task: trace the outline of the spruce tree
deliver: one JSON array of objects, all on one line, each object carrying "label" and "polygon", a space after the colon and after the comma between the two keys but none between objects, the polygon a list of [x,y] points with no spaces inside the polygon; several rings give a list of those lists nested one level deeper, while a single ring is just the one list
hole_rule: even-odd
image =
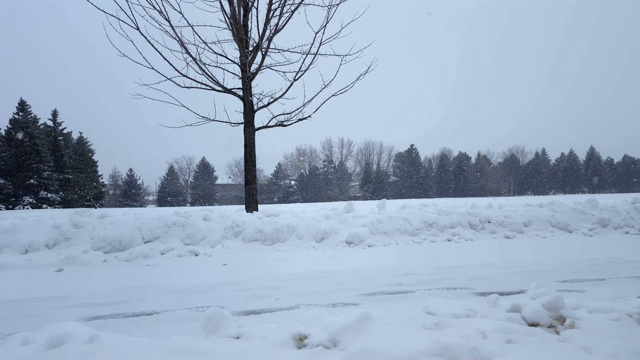
[{"label": "spruce tree", "polygon": [[566,161],[562,173],[562,185],[565,194],[574,194],[581,193],[583,188],[584,180],[581,160],[574,150],[570,149],[566,156]]},{"label": "spruce tree", "polygon": [[388,197],[388,185],[389,179],[388,173],[384,171],[379,163],[374,172],[373,179],[371,187],[371,198],[377,200],[383,199]]},{"label": "spruce tree", "polygon": [[169,165],[166,173],[161,179],[157,193],[157,207],[175,207],[183,205],[184,195],[184,190],[177,172],[173,165]]},{"label": "spruce tree", "polygon": [[594,146],[590,146],[585,156],[583,169],[585,186],[588,192],[592,194],[601,193],[606,185],[606,181],[604,171],[604,164],[601,156]]},{"label": "spruce tree", "polygon": [[452,196],[457,197],[467,197],[472,195],[471,183],[472,159],[466,152],[460,152],[452,159]]},{"label": "spruce tree", "polygon": [[616,190],[620,193],[629,193],[640,192],[640,160],[626,154],[624,154],[620,161],[616,162]]},{"label": "spruce tree", "polygon": [[423,166],[421,157],[418,150],[413,143],[406,150],[396,154],[393,161],[393,175],[396,181],[395,188],[396,193],[394,197],[403,199],[416,198],[422,198],[424,194],[424,184],[422,184],[422,179]]},{"label": "spruce tree", "polygon": [[300,173],[296,179],[296,184],[297,190],[302,202],[308,203],[313,202],[319,202],[323,201],[325,197],[323,193],[323,178],[320,169],[316,166],[312,164],[307,171]]},{"label": "spruce tree", "polygon": [[603,192],[612,193],[616,191],[616,164],[614,159],[608,156],[603,163],[603,182],[602,186]]},{"label": "spruce tree", "polygon": [[453,192],[452,182],[451,159],[448,154],[442,153],[436,165],[435,170],[435,181],[434,181],[436,197],[442,198],[443,197],[451,197]]},{"label": "spruce tree", "polygon": [[289,203],[293,202],[296,196],[295,189],[283,164],[279,162],[270,176],[267,182],[267,187],[269,202],[278,203]]},{"label": "spruce tree", "polygon": [[205,157],[203,157],[196,165],[194,173],[191,182],[190,190],[191,194],[190,198],[191,202],[191,206],[211,206],[216,204],[216,192],[214,186],[218,178],[212,165]]},{"label": "spruce tree", "polygon": [[542,151],[536,151],[532,159],[529,160],[524,166],[521,181],[521,189],[522,193],[526,194],[530,193],[534,195],[545,195],[549,193],[549,174],[551,166],[551,161],[545,149],[543,147]]},{"label": "spruce tree", "polygon": [[12,190],[11,185],[7,179],[6,163],[6,159],[8,155],[7,149],[4,144],[4,135],[2,129],[0,129],[0,210],[5,210],[9,208],[9,201],[11,198]]},{"label": "spruce tree", "polygon": [[6,201],[9,208],[21,209],[49,207],[56,204],[55,194],[48,193],[55,187],[52,178],[51,161],[39,119],[32,111],[30,106],[22,97],[16,106],[16,110],[11,117],[3,135],[4,159],[4,180],[10,184],[4,186],[4,191],[11,190]]},{"label": "spruce tree", "polygon": [[[122,184],[122,190],[120,196],[120,207],[126,208],[139,207],[144,207],[145,203],[143,185],[139,177],[132,168],[129,168],[123,179]],[[182,195],[182,191],[179,193]]]},{"label": "spruce tree", "polygon": [[349,199],[349,192],[350,186],[352,179],[352,175],[346,163],[341,159],[336,166],[336,176],[335,185],[337,189],[337,201],[344,201]]},{"label": "spruce tree", "polygon": [[566,187],[563,181],[563,172],[566,164],[567,156],[563,151],[554,161],[551,167],[551,176],[550,174],[551,182],[551,186],[554,193],[561,194],[566,192]]},{"label": "spruce tree", "polygon": [[487,155],[478,152],[472,166],[471,179],[471,187],[473,196],[480,197],[486,197],[495,195],[495,181],[493,181],[493,172],[492,170],[493,164]]},{"label": "spruce tree", "polygon": [[511,153],[498,164],[498,166],[500,169],[500,173],[503,186],[503,193],[507,196],[516,196],[519,192],[519,182],[521,179],[522,166],[520,160],[515,153]]},{"label": "spruce tree", "polygon": [[120,201],[122,189],[122,185],[123,177],[122,173],[119,171],[117,167],[114,167],[111,172],[108,176],[106,188],[105,201],[105,206],[111,208],[115,208],[120,206]]},{"label": "spruce tree", "polygon": [[434,181],[435,170],[432,159],[427,159],[423,165],[423,170],[421,176],[421,183],[423,187],[422,197],[427,198],[432,198],[435,196]]},{"label": "spruce tree", "polygon": [[372,195],[373,185],[373,168],[371,162],[368,161],[364,164],[362,177],[359,185],[362,195],[364,199],[371,199]]},{"label": "spruce tree", "polygon": [[63,206],[69,208],[92,207],[97,208],[103,206],[104,196],[104,185],[102,181],[102,177],[99,173],[98,162],[94,159],[95,151],[87,138],[81,133],[74,141],[71,148],[69,166],[69,177],[70,175],[69,187],[63,195]]},{"label": "spruce tree", "polygon": [[72,134],[63,127],[63,122],[59,118],[59,113],[57,109],[53,109],[48,120],[51,124],[44,124],[43,127],[47,145],[48,151],[51,157],[52,165],[52,177],[54,186],[51,192],[56,194],[56,199],[58,199],[58,205],[62,206],[65,202],[64,197],[69,190],[71,185],[70,165],[71,151],[74,140]]},{"label": "spruce tree", "polygon": [[319,201],[329,201],[327,202],[336,201],[339,199],[339,192],[337,186],[338,177],[337,176],[337,168],[333,160],[329,158],[323,160],[322,168],[321,166],[320,171],[321,180],[319,192],[321,195]]}]

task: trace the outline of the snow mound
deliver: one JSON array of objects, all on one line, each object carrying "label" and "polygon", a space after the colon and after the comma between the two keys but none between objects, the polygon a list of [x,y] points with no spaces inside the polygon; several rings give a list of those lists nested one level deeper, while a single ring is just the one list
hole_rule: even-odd
[{"label": "snow mound", "polygon": [[545,237],[555,234],[570,236],[596,236],[610,233],[640,235],[640,198],[633,194],[549,196],[541,197],[392,200],[313,204],[266,205],[256,214],[246,214],[240,206],[216,207],[116,209],[34,210],[4,212],[0,218],[0,263],[23,263],[34,253],[39,253],[39,261],[61,262],[111,259],[122,261],[163,257],[208,256],[217,246],[236,246],[247,244],[292,248],[346,246],[350,247],[443,242],[460,243],[489,237],[516,241],[521,236]]}]

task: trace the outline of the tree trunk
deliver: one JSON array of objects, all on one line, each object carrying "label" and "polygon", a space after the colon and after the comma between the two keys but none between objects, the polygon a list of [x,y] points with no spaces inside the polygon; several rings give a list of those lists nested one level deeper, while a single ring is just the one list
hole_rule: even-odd
[{"label": "tree trunk", "polygon": [[254,120],[256,115],[250,111],[244,113],[244,170],[245,179],[244,183],[245,197],[245,209],[247,213],[258,212],[257,166],[255,137],[256,133]]}]

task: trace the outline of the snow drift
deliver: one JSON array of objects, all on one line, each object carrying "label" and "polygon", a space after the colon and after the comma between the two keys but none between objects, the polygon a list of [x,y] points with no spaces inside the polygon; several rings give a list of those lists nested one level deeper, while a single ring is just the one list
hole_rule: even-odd
[{"label": "snow drift", "polygon": [[464,242],[487,236],[497,238],[514,239],[524,234],[542,237],[558,233],[570,236],[589,236],[611,233],[640,235],[640,198],[637,194],[623,195],[591,195],[504,198],[431,199],[312,204],[300,204],[263,206],[258,214],[246,215],[241,207],[219,207],[61,210],[51,211],[17,211],[3,212],[0,216],[0,255],[21,254],[27,259],[34,253],[46,253],[52,261],[72,257],[79,259],[98,256],[129,261],[139,258],[196,256],[210,252],[214,247],[235,244],[257,244],[265,246],[309,247],[330,246],[383,246],[397,244],[432,242]]}]

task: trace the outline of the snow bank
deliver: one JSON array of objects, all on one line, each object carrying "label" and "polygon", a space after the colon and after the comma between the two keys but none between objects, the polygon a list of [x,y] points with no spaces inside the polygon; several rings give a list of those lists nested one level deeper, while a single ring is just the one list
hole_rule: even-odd
[{"label": "snow bank", "polygon": [[431,199],[263,206],[258,214],[246,214],[241,207],[223,207],[49,210],[10,211],[0,213],[0,263],[21,263],[28,260],[32,254],[39,253],[39,262],[49,255],[51,261],[71,261],[115,259],[129,261],[141,258],[197,256],[209,253],[218,246],[239,246],[243,244],[297,248],[320,247],[366,247],[428,242],[464,242],[490,237],[516,240],[521,236],[547,236],[553,234],[564,234],[568,236],[592,236],[610,233],[640,235],[640,198],[638,194],[592,195],[505,198]]}]

